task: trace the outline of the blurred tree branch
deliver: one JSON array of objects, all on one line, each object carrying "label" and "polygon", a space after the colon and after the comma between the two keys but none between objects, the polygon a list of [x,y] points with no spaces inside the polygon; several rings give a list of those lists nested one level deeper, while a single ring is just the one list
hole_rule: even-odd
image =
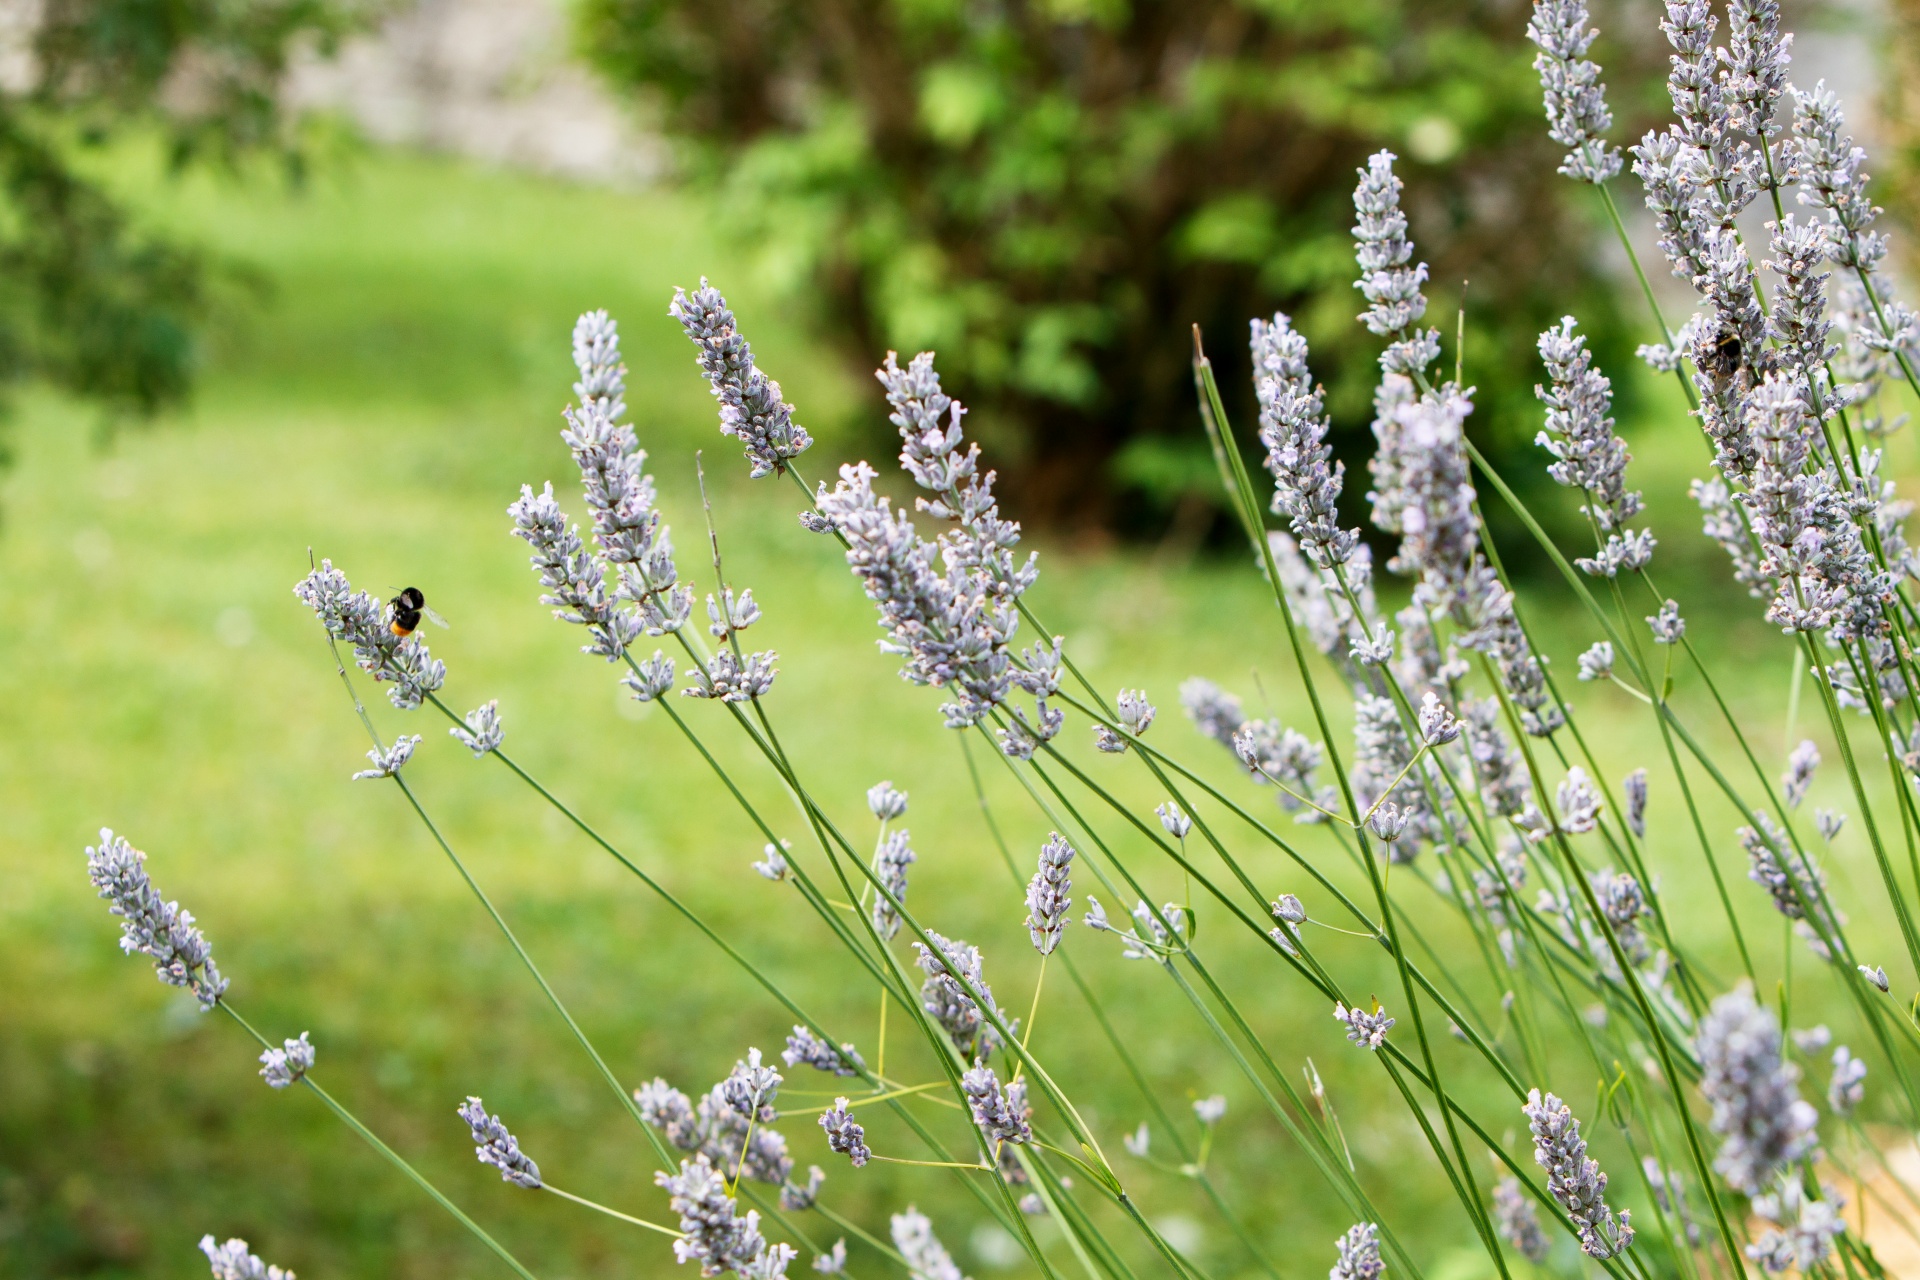
[{"label": "blurred tree branch", "polygon": [[101,404],[113,413],[149,415],[184,396],[190,383],[196,325],[206,312],[209,263],[201,252],[142,227],[138,214],[87,173],[84,154],[129,131],[160,135],[172,166],[211,163],[231,166],[260,153],[276,157],[297,174],[305,160],[296,133],[279,108],[278,91],[296,42],[307,40],[329,53],[343,34],[363,24],[371,11],[353,0],[44,0],[38,7],[18,8],[0,92],[0,388],[37,377]]}]

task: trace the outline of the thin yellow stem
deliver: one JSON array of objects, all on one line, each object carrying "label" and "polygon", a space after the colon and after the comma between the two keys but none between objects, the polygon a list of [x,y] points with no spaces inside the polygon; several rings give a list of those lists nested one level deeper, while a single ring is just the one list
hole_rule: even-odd
[{"label": "thin yellow stem", "polygon": [[[945,1080],[897,1089],[887,1092],[860,1096],[848,1100],[854,1103],[873,1103],[921,1093],[929,1090],[948,1088],[950,1083]],[[833,1109],[836,1103],[825,1106],[792,1110],[784,1110],[779,1113],[781,1118],[820,1114]]]},{"label": "thin yellow stem", "polygon": [[541,1189],[567,1200],[619,1220],[678,1239],[684,1238],[684,1233],[665,1226],[628,1215],[606,1206],[562,1190],[548,1183],[542,1182]]}]

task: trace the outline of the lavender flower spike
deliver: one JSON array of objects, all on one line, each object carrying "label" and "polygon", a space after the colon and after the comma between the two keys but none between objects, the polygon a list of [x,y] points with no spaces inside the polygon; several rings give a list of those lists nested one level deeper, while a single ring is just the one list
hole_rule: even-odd
[{"label": "lavender flower spike", "polygon": [[498,1117],[488,1115],[479,1096],[469,1096],[457,1112],[469,1125],[478,1161],[499,1169],[503,1180],[528,1189],[538,1190],[543,1186],[536,1163],[519,1149],[517,1142]]},{"label": "lavender flower spike", "polygon": [[1076,851],[1056,832],[1050,835],[1039,854],[1039,866],[1028,887],[1026,900],[1029,910],[1026,922],[1033,945],[1044,957],[1056,948],[1063,934],[1072,900],[1069,894],[1071,884],[1069,868]]},{"label": "lavender flower spike", "polygon": [[1647,773],[1643,767],[1631,772],[1623,781],[1623,788],[1626,798],[1626,821],[1629,828],[1637,838],[1644,838],[1646,833],[1645,813],[1648,796]]},{"label": "lavender flower spike", "polygon": [[905,1260],[912,1280],[967,1280],[949,1253],[934,1234],[929,1219],[910,1204],[904,1213],[892,1215],[890,1225],[891,1238]]},{"label": "lavender flower spike", "polygon": [[671,1145],[681,1150],[696,1151],[702,1146],[701,1122],[687,1096],[659,1077],[633,1091],[633,1096],[644,1122],[650,1126],[661,1131]]},{"label": "lavender flower spike", "polygon": [[1025,1144],[1032,1140],[1032,1130],[1024,1114],[1026,1110],[1024,1082],[1004,1088],[992,1068],[980,1062],[963,1074],[961,1083],[975,1122],[989,1143]]},{"label": "lavender flower spike", "polygon": [[1540,1223],[1535,1203],[1523,1192],[1518,1178],[1510,1176],[1501,1180],[1494,1188],[1494,1221],[1499,1234],[1529,1261],[1537,1265],[1545,1260],[1550,1250],[1550,1243]]},{"label": "lavender flower spike", "polygon": [[896,789],[890,781],[882,781],[867,790],[868,806],[875,818],[883,822],[896,820],[906,814],[908,803],[908,793]]},{"label": "lavender flower spike", "polygon": [[1385,1273],[1385,1265],[1380,1256],[1378,1225],[1370,1223],[1355,1224],[1336,1241],[1339,1254],[1337,1264],[1328,1272],[1329,1280],[1376,1280]]},{"label": "lavender flower spike", "polygon": [[298,1039],[288,1039],[283,1042],[283,1048],[266,1050],[259,1057],[262,1067],[259,1073],[271,1088],[282,1089],[303,1078],[312,1067],[316,1056],[315,1048],[308,1039],[308,1033],[303,1031]]},{"label": "lavender flower spike", "polygon": [[786,462],[807,450],[813,442],[808,434],[792,417],[792,406],[784,402],[779,384],[766,377],[756,366],[748,341],[740,333],[722,295],[702,278],[700,287],[690,294],[678,288],[669,309],[699,350],[699,363],[719,404],[720,431],[741,441],[754,478],[784,471]]},{"label": "lavender flower spike", "polygon": [[[888,941],[896,936],[901,925],[901,917],[895,903],[903,903],[908,891],[907,867],[917,860],[909,842],[910,834],[907,828],[898,828],[888,833],[875,855],[874,873],[887,892],[875,894],[871,915],[873,926]],[[904,810],[904,798],[900,809]]]},{"label": "lavender flower spike", "polygon": [[864,1064],[862,1057],[851,1044],[843,1044],[837,1047],[802,1024],[795,1024],[781,1055],[783,1062],[790,1067],[804,1064],[820,1071],[844,1077],[857,1075]]},{"label": "lavender flower spike", "polygon": [[783,1078],[777,1069],[763,1065],[760,1050],[750,1047],[747,1060],[738,1060],[729,1075],[718,1087],[720,1099],[743,1120],[757,1120],[764,1124],[770,1124],[779,1117],[773,1103]]},{"label": "lavender flower spike", "polygon": [[1553,1095],[1533,1089],[1523,1109],[1535,1142],[1535,1160],[1548,1174],[1548,1191],[1566,1211],[1574,1223],[1583,1252],[1601,1261],[1616,1256],[1630,1246],[1635,1237],[1628,1210],[1616,1215],[1603,1198],[1608,1180],[1595,1161],[1586,1156],[1587,1145],[1569,1108]]},{"label": "lavender flower spike", "polygon": [[1640,493],[1626,489],[1625,470],[1631,456],[1613,428],[1610,381],[1595,368],[1583,335],[1576,335],[1573,317],[1565,317],[1559,326],[1541,333],[1537,347],[1549,373],[1551,388],[1536,386],[1536,395],[1547,408],[1545,426],[1535,441],[1555,457],[1547,472],[1557,483],[1580,490],[1587,500],[1580,509],[1592,519],[1605,541],[1597,555],[1577,561],[1584,572],[1614,578],[1621,569],[1639,569],[1649,562],[1654,542],[1650,532],[1632,533],[1625,523],[1643,509]]},{"label": "lavender flower spike", "polygon": [[1757,1003],[1745,985],[1715,1000],[1696,1032],[1694,1047],[1702,1066],[1700,1089],[1713,1108],[1712,1129],[1724,1139],[1714,1164],[1731,1186],[1747,1195],[1758,1195],[1771,1185],[1777,1172],[1808,1154],[1815,1147],[1817,1112],[1798,1096],[1799,1069],[1783,1057],[1780,1030],[1771,1010]]},{"label": "lavender flower spike", "polygon": [[156,975],[164,984],[189,989],[207,1011],[216,1005],[229,984],[213,961],[210,945],[195,924],[193,916],[174,903],[164,900],[145,872],[146,855],[109,830],[102,828],[99,845],[86,848],[89,878],[101,898],[109,900],[111,914],[122,918],[121,948],[125,954],[141,953],[153,958]]},{"label": "lavender flower spike", "polygon": [[655,507],[655,483],[644,473],[645,454],[631,425],[619,421],[625,410],[616,326],[601,312],[582,316],[574,332],[574,356],[582,378],[573,385],[581,403],[564,411],[567,427],[561,432],[579,471],[601,562],[615,578],[614,593],[635,605],[647,629],[655,635],[677,630],[687,619],[692,605],[692,588],[679,582],[669,530]]},{"label": "lavender flower spike", "polygon": [[268,1264],[251,1252],[248,1244],[244,1239],[232,1238],[219,1245],[209,1233],[201,1238],[198,1247],[208,1260],[213,1280],[296,1280],[292,1271]]},{"label": "lavender flower spike", "polygon": [[1408,268],[1414,249],[1406,234],[1408,224],[1398,202],[1403,183],[1393,172],[1394,153],[1383,150],[1370,157],[1353,197],[1358,218],[1353,231],[1361,277],[1356,283],[1371,306],[1359,318],[1373,334],[1394,339],[1380,358],[1383,371],[1408,375],[1424,370],[1439,355],[1438,331],[1414,328],[1427,309],[1422,287],[1428,276],[1425,262]]},{"label": "lavender flower spike", "polygon": [[1598,32],[1588,27],[1589,16],[1585,0],[1536,0],[1527,34],[1540,50],[1533,65],[1541,80],[1551,139],[1569,148],[1559,172],[1571,178],[1599,186],[1618,174],[1623,163],[1618,148],[1607,143],[1603,137],[1612,124],[1598,65],[1585,57]]},{"label": "lavender flower spike", "polygon": [[540,602],[552,607],[556,619],[585,626],[594,640],[582,650],[603,657],[610,662],[618,661],[647,626],[637,611],[620,605],[607,590],[604,568],[588,550],[556,501],[550,482],[538,494],[523,484],[520,497],[507,510],[514,524],[513,535],[527,542],[532,549],[531,564],[545,590]]},{"label": "lavender flower spike", "polygon": [[1814,773],[1821,762],[1821,756],[1816,744],[1809,740],[1803,740],[1790,754],[1788,771],[1782,778],[1783,791],[1789,808],[1797,808],[1804,799],[1811,785]]},{"label": "lavender flower spike", "polygon": [[864,1127],[858,1124],[852,1112],[847,1109],[848,1098],[840,1097],[835,1100],[835,1106],[821,1115],[818,1122],[826,1133],[830,1148],[835,1153],[847,1155],[855,1168],[863,1167],[872,1156],[864,1140]]},{"label": "lavender flower spike", "polygon": [[488,701],[467,714],[464,720],[464,727],[458,726],[449,729],[449,733],[471,750],[476,759],[498,749],[503,740],[504,732],[498,712],[498,699]]},{"label": "lavender flower spike", "polygon": [[1347,1038],[1356,1045],[1371,1051],[1377,1051],[1384,1043],[1388,1032],[1395,1023],[1395,1019],[1387,1015],[1377,1007],[1371,1013],[1355,1008],[1350,1008],[1337,1001],[1333,1016],[1347,1026]]},{"label": "lavender flower spike", "polygon": [[1251,320],[1251,342],[1255,387],[1260,406],[1259,437],[1267,449],[1266,466],[1276,482],[1271,510],[1288,518],[1301,546],[1324,568],[1348,561],[1358,541],[1358,530],[1341,528],[1337,503],[1343,484],[1344,466],[1334,461],[1326,437],[1331,424],[1324,408],[1324,390],[1312,383],[1307,364],[1308,345],[1285,315],[1276,311],[1271,321]]},{"label": "lavender flower spike", "polygon": [[1849,1116],[1865,1098],[1864,1081],[1869,1071],[1865,1062],[1853,1056],[1846,1045],[1836,1047],[1831,1059],[1832,1069],[1827,1096],[1830,1110],[1837,1116]]},{"label": "lavender flower spike", "polygon": [[352,775],[353,780],[376,779],[397,776],[403,766],[409,761],[414,750],[422,740],[420,735],[402,735],[398,737],[391,748],[375,748],[366,753],[374,768],[358,771]]},{"label": "lavender flower spike", "polygon": [[682,1263],[699,1261],[702,1276],[710,1277],[733,1271],[745,1280],[778,1280],[796,1254],[792,1247],[782,1244],[769,1245],[758,1229],[759,1213],[750,1210],[744,1217],[736,1217],[736,1202],[727,1193],[727,1181],[703,1152],[690,1161],[682,1161],[678,1173],[656,1172],[655,1182],[669,1191],[671,1208],[679,1214],[682,1237],[674,1242],[675,1257]]},{"label": "lavender flower spike", "polygon": [[395,685],[387,694],[396,709],[411,710],[444,684],[445,664],[433,658],[418,631],[402,637],[393,631],[388,609],[365,591],[354,592],[346,576],[334,568],[330,560],[325,560],[293,588],[295,596],[315,613],[329,637],[346,642],[354,651],[357,664],[376,681]]}]

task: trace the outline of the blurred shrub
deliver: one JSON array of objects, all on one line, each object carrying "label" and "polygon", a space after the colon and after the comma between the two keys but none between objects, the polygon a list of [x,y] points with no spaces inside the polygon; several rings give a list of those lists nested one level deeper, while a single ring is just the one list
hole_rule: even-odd
[{"label": "blurred shrub", "polygon": [[208,265],[202,254],[146,231],[106,186],[89,174],[88,153],[129,127],[160,132],[174,165],[205,159],[226,163],[265,149],[298,167],[300,153],[277,108],[277,90],[295,37],[315,38],[327,47],[356,20],[356,10],[340,0],[262,0],[238,5],[216,0],[48,0],[33,12],[0,78],[0,266],[9,287],[0,293],[0,385],[38,376],[122,412],[149,414],[184,395],[191,374],[194,326],[206,307]]},{"label": "blurred shrub", "polygon": [[[694,170],[723,192],[723,207],[821,309],[827,332],[868,369],[883,350],[933,348],[997,458],[1009,463],[1024,517],[1143,530],[1217,483],[1194,424],[1188,326],[1203,324],[1224,385],[1244,388],[1246,320],[1285,308],[1314,342],[1314,363],[1353,453],[1366,436],[1377,344],[1360,329],[1348,226],[1356,167],[1383,145],[1401,154],[1418,250],[1433,266],[1434,323],[1452,335],[1464,287],[1469,378],[1480,387],[1477,432],[1511,456],[1537,429],[1535,334],[1562,314],[1578,310],[1604,360],[1630,359],[1613,295],[1599,284],[1592,196],[1555,175],[1559,152],[1546,139],[1522,0],[1441,6],[1414,0],[794,0],[585,0],[582,37],[608,78],[651,99]],[[1665,64],[1657,32],[1634,48],[1598,47],[1621,104]],[[1602,31],[1647,29],[1618,22],[1600,5]]]}]

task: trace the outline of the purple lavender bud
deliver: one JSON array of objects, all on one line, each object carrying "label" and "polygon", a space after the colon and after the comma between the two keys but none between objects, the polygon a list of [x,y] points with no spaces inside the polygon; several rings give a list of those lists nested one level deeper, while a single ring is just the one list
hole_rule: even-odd
[{"label": "purple lavender bud", "polygon": [[296,1280],[294,1272],[267,1263],[252,1253],[245,1239],[233,1238],[220,1245],[210,1233],[202,1237],[198,1247],[208,1260],[213,1280]]},{"label": "purple lavender bud", "polygon": [[1028,887],[1026,898],[1028,913],[1026,923],[1033,945],[1042,956],[1049,955],[1057,946],[1063,934],[1071,901],[1069,868],[1076,851],[1056,832],[1051,834],[1039,853],[1039,866]]},{"label": "purple lavender bud", "polygon": [[1509,1176],[1497,1183],[1493,1193],[1495,1226],[1500,1235],[1524,1257],[1536,1265],[1544,1262],[1550,1250],[1550,1243],[1539,1221],[1536,1205],[1523,1191],[1517,1178]]},{"label": "purple lavender bud", "polygon": [[469,1096],[463,1106],[457,1108],[457,1113],[469,1125],[478,1160],[499,1169],[503,1180],[528,1189],[538,1190],[543,1186],[536,1163],[520,1150],[516,1140],[496,1116],[489,1116],[479,1096]]},{"label": "purple lavender bud", "polygon": [[1865,1062],[1853,1056],[1848,1048],[1843,1045],[1837,1047],[1832,1056],[1832,1071],[1827,1095],[1830,1109],[1837,1116],[1849,1116],[1864,1099],[1864,1081],[1869,1071]]},{"label": "purple lavender bud", "polygon": [[907,867],[918,859],[910,846],[908,828],[899,828],[889,832],[875,854],[874,867],[875,875],[886,892],[876,894],[872,905],[871,918],[875,929],[889,942],[897,935],[902,921],[896,903],[903,903],[908,891]]},{"label": "purple lavender bud", "polygon": [[811,436],[792,418],[792,406],[784,402],[779,384],[766,377],[755,364],[750,345],[738,329],[723,296],[702,278],[700,287],[690,294],[677,288],[669,310],[698,349],[700,366],[718,403],[721,432],[740,441],[754,478],[784,471],[786,462],[811,447]]},{"label": "purple lavender bud", "polygon": [[1798,1181],[1787,1181],[1776,1192],[1753,1198],[1754,1214],[1778,1225],[1779,1229],[1769,1230],[1745,1249],[1746,1256],[1768,1273],[1776,1274],[1796,1268],[1804,1276],[1827,1271],[1834,1239],[1848,1229],[1840,1211],[1846,1202],[1824,1188],[1827,1199],[1811,1199]]},{"label": "purple lavender bud", "polygon": [[1333,1016],[1347,1026],[1347,1037],[1353,1044],[1375,1052],[1384,1044],[1388,1032],[1395,1023],[1395,1019],[1388,1016],[1377,1005],[1372,1012],[1348,1007],[1337,1001]]},{"label": "purple lavender bud", "polygon": [[1270,323],[1256,318],[1251,323],[1251,346],[1256,394],[1260,404],[1259,436],[1267,451],[1266,466],[1276,482],[1271,510],[1287,517],[1300,545],[1321,566],[1346,563],[1359,540],[1358,530],[1341,528],[1338,507],[1344,472],[1325,440],[1331,423],[1324,409],[1324,390],[1313,384],[1307,365],[1308,345],[1284,314],[1276,312]]},{"label": "purple lavender bud", "polygon": [[675,680],[675,661],[657,649],[650,659],[640,662],[636,673],[629,673],[622,682],[632,693],[634,700],[643,703],[653,702],[663,697],[673,688]]},{"label": "purple lavender bud", "polygon": [[259,1073],[271,1088],[282,1089],[303,1078],[315,1063],[315,1048],[308,1039],[308,1033],[303,1031],[298,1039],[285,1039],[282,1048],[265,1050],[259,1057],[262,1067]]},{"label": "purple lavender bud", "polygon": [[1788,771],[1782,776],[1782,783],[1788,808],[1797,808],[1804,799],[1811,785],[1814,773],[1821,762],[1821,756],[1816,745],[1810,740],[1803,740],[1790,754]]},{"label": "purple lavender bud", "polygon": [[695,683],[681,691],[683,696],[737,703],[756,699],[770,690],[778,670],[773,666],[778,654],[772,650],[748,654],[743,662],[731,649],[721,649],[712,656],[705,670],[697,668],[692,672]]},{"label": "purple lavender bud", "polygon": [[1438,356],[1438,333],[1414,328],[1427,309],[1422,287],[1428,277],[1426,263],[1408,267],[1413,251],[1399,197],[1403,184],[1393,171],[1394,154],[1383,150],[1370,157],[1355,192],[1354,203],[1358,218],[1353,230],[1361,276],[1356,285],[1371,306],[1359,318],[1374,335],[1394,338],[1381,358],[1382,369],[1390,373],[1411,374],[1424,370]]},{"label": "purple lavender bud", "polygon": [[1192,828],[1192,820],[1174,803],[1168,802],[1156,807],[1155,812],[1165,830],[1177,840],[1183,840]]},{"label": "purple lavender bud", "polygon": [[1423,695],[1418,714],[1418,720],[1423,742],[1429,746],[1439,746],[1453,741],[1461,735],[1462,726],[1431,690]]},{"label": "purple lavender bud", "polygon": [[1023,1144],[1032,1141],[1032,1131],[1025,1115],[1025,1089],[1018,1083],[1011,1089],[1003,1087],[991,1067],[981,1062],[964,1073],[961,1083],[975,1122],[989,1143]]},{"label": "purple lavender bud", "polygon": [[824,1275],[844,1275],[847,1258],[844,1237],[836,1240],[831,1250],[815,1257],[811,1269]]},{"label": "purple lavender bud", "polygon": [[682,1161],[678,1173],[656,1172],[655,1182],[669,1191],[671,1207],[680,1217],[681,1238],[674,1242],[675,1257],[682,1263],[698,1261],[705,1277],[735,1272],[746,1280],[780,1280],[796,1252],[785,1244],[769,1245],[758,1229],[759,1214],[751,1210],[743,1217],[736,1216],[736,1203],[727,1190],[727,1179],[702,1152],[691,1161]]},{"label": "purple lavender bud", "polygon": [[1614,657],[1614,649],[1608,641],[1598,641],[1578,657],[1578,679],[1584,682],[1612,678]]},{"label": "purple lavender bud", "polygon": [[1583,335],[1576,335],[1573,317],[1566,317],[1559,326],[1541,333],[1538,347],[1549,374],[1551,388],[1536,386],[1536,395],[1547,408],[1546,424],[1535,441],[1555,457],[1547,472],[1558,483],[1581,491],[1587,500],[1580,509],[1592,519],[1608,540],[1596,559],[1580,561],[1585,572],[1612,577],[1622,567],[1642,567],[1645,562],[1625,525],[1643,506],[1640,494],[1625,488],[1625,473],[1630,457],[1610,418],[1611,388],[1609,380],[1595,368]]},{"label": "purple lavender bud", "polygon": [[1656,643],[1672,645],[1678,643],[1685,633],[1685,623],[1678,610],[1677,602],[1670,599],[1663,603],[1658,613],[1645,619],[1649,625]]},{"label": "purple lavender bud", "polygon": [[1700,1023],[1693,1045],[1702,1067],[1700,1091],[1712,1106],[1712,1129],[1724,1139],[1714,1164],[1731,1186],[1747,1195],[1758,1195],[1771,1185],[1777,1172],[1812,1152],[1816,1144],[1817,1113],[1798,1096],[1799,1069],[1783,1057],[1780,1030],[1770,1010],[1756,1003],[1750,990],[1744,986],[1716,999]]},{"label": "purple lavender bud", "polygon": [[354,592],[346,576],[334,568],[328,559],[293,588],[295,596],[313,611],[330,638],[344,641],[354,650],[356,663],[376,681],[394,684],[388,695],[394,706],[405,711],[417,708],[426,697],[443,686],[445,665],[432,657],[418,631],[404,636],[394,633],[387,609],[366,592]]},{"label": "purple lavender bud", "polygon": [[840,1097],[835,1100],[835,1106],[821,1115],[818,1122],[826,1133],[830,1148],[835,1153],[847,1155],[855,1168],[863,1167],[872,1156],[864,1140],[864,1127],[858,1124],[852,1112],[847,1109],[848,1098]]},{"label": "purple lavender bud", "polygon": [[644,1122],[661,1131],[669,1143],[680,1150],[696,1151],[702,1142],[699,1124],[691,1102],[684,1093],[672,1087],[664,1079],[657,1078],[635,1090],[633,1095]]},{"label": "purple lavender bud", "polygon": [[391,748],[375,748],[366,753],[374,768],[355,772],[352,776],[353,780],[377,779],[396,776],[404,765],[409,761],[414,750],[422,740],[420,735],[402,735],[398,737]]},{"label": "purple lavender bud", "polygon": [[1825,809],[1815,809],[1816,826],[1823,839],[1830,843],[1835,839],[1843,827],[1846,820],[1846,813]]},{"label": "purple lavender bud", "polygon": [[1536,0],[1527,36],[1540,50],[1532,65],[1541,78],[1550,138],[1569,149],[1559,171],[1570,178],[1598,185],[1617,175],[1623,163],[1618,149],[1604,141],[1613,121],[1605,100],[1605,86],[1599,80],[1600,67],[1585,56],[1598,32],[1588,27],[1588,11],[1584,0]]},{"label": "purple lavender bud", "polygon": [[857,1075],[865,1065],[861,1056],[850,1043],[836,1047],[803,1025],[797,1023],[788,1037],[782,1055],[783,1062],[790,1067],[803,1064],[836,1076],[847,1077]]},{"label": "purple lavender bud", "polygon": [[1635,1239],[1629,1212],[1622,1211],[1617,1218],[1604,1198],[1608,1179],[1596,1162],[1586,1156],[1587,1145],[1569,1108],[1553,1095],[1534,1088],[1523,1108],[1534,1140],[1536,1161],[1548,1174],[1548,1192],[1566,1210],[1575,1227],[1583,1252],[1602,1261],[1624,1252]]},{"label": "purple lavender bud", "polygon": [[[949,940],[930,930],[927,934],[938,951],[916,942],[917,963],[928,976],[919,993],[923,1008],[946,1033],[964,1056],[985,1061],[1000,1044],[1000,1036],[990,1017],[998,1012],[983,973],[983,958],[979,949],[960,940]],[[961,979],[980,995],[986,1006],[984,1011]]]},{"label": "purple lavender bud", "polygon": [[777,1069],[762,1064],[762,1056],[758,1048],[750,1048],[746,1060],[737,1061],[729,1075],[719,1086],[721,1098],[738,1115],[744,1119],[770,1124],[779,1117],[773,1103],[783,1079]]},{"label": "purple lavender bud", "polygon": [[1884,994],[1889,992],[1890,988],[1889,980],[1883,967],[1877,966],[1858,965],[1857,969],[1867,981]]},{"label": "purple lavender bud", "polygon": [[1216,1094],[1194,1100],[1192,1107],[1197,1120],[1204,1126],[1212,1126],[1218,1124],[1224,1117],[1229,1106],[1224,1095]]},{"label": "purple lavender bud", "polygon": [[1368,817],[1368,827],[1380,839],[1391,844],[1399,839],[1408,826],[1408,816],[1397,804],[1382,801]]},{"label": "purple lavender bud", "polygon": [[206,1011],[214,1008],[229,985],[212,958],[210,945],[195,924],[192,914],[163,899],[145,871],[146,855],[109,830],[102,828],[99,845],[86,847],[89,879],[101,898],[110,901],[110,914],[122,918],[121,950],[127,954],[141,953],[152,958],[157,977],[163,984],[189,989]]},{"label": "purple lavender bud", "polygon": [[875,818],[883,822],[897,820],[907,812],[908,793],[895,789],[891,781],[884,781],[867,790],[867,799],[869,807]]},{"label": "purple lavender bud", "polygon": [[1556,790],[1556,803],[1561,816],[1559,826],[1560,830],[1568,834],[1580,834],[1595,830],[1604,804],[1597,789],[1581,767],[1574,766]]},{"label": "purple lavender bud", "polygon": [[467,714],[464,720],[464,727],[458,726],[449,729],[450,735],[455,737],[478,758],[498,749],[504,736],[496,699],[488,701]]},{"label": "purple lavender bud", "polygon": [[817,1166],[809,1166],[807,1181],[803,1185],[789,1181],[780,1190],[779,1201],[781,1209],[786,1212],[803,1212],[816,1206],[820,1188],[825,1180],[824,1172]]},{"label": "purple lavender bud", "polygon": [[1380,1256],[1377,1224],[1365,1223],[1352,1226],[1336,1242],[1339,1254],[1336,1264],[1329,1272],[1329,1280],[1378,1280],[1386,1271],[1385,1265]]},{"label": "purple lavender bud", "polygon": [[1646,833],[1645,822],[1645,813],[1648,794],[1646,769],[1642,768],[1635,770],[1624,779],[1623,784],[1627,805],[1626,820],[1629,828],[1637,838],[1644,838]]},{"label": "purple lavender bud", "polygon": [[966,1280],[960,1269],[933,1232],[930,1221],[911,1204],[904,1213],[891,1215],[890,1236],[906,1262],[907,1268],[913,1280]]},{"label": "purple lavender bud", "polygon": [[1240,701],[1211,682],[1199,677],[1192,677],[1181,684],[1179,692],[1182,708],[1203,735],[1231,748],[1235,734],[1245,721]]},{"label": "purple lavender bud", "polygon": [[606,588],[604,569],[583,543],[576,527],[569,526],[548,482],[539,495],[523,484],[520,498],[507,509],[514,524],[513,535],[527,542],[533,551],[530,562],[545,590],[540,602],[553,607],[556,619],[585,626],[593,640],[581,650],[617,662],[647,626],[637,611],[620,605]]}]

